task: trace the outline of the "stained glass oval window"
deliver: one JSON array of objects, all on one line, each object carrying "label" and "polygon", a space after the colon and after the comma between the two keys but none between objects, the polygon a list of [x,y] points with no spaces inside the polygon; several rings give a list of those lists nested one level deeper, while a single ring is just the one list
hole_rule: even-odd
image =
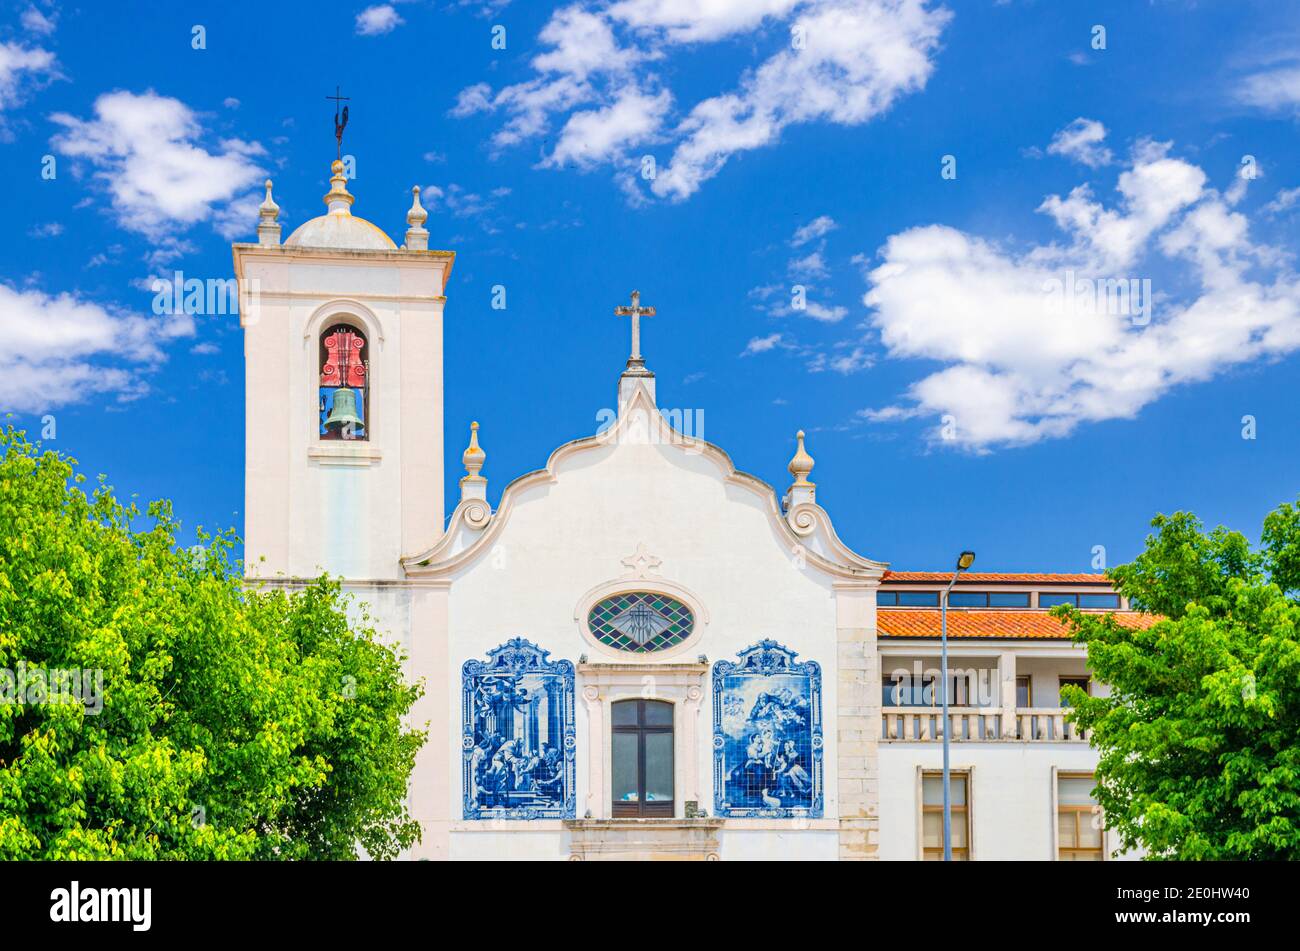
[{"label": "stained glass oval window", "polygon": [[690,609],[679,601],[662,594],[645,592],[623,593],[603,600],[594,605],[589,613],[588,622],[590,632],[600,642],[616,649],[631,652],[654,652],[673,647],[689,638],[693,630],[694,616]]}]

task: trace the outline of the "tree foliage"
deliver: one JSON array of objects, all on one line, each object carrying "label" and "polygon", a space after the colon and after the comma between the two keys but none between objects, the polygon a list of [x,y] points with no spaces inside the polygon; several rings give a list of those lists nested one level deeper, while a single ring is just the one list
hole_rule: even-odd
[{"label": "tree foliage", "polygon": [[1146,630],[1129,630],[1110,616],[1085,615],[1072,608],[1055,609],[1073,626],[1075,640],[1087,646],[1090,666],[1099,680],[1111,686],[1111,696],[1090,698],[1074,687],[1067,691],[1074,721],[1087,730],[1100,754],[1097,795],[1109,828],[1117,831],[1125,848],[1142,846],[1151,857],[1177,859],[1300,859],[1300,641],[1300,507],[1285,503],[1266,517],[1257,548],[1239,533],[1220,527],[1208,533],[1191,513],[1157,516],[1143,554],[1110,572],[1118,590],[1163,619]]},{"label": "tree foliage", "polygon": [[74,461],[32,445],[11,427],[0,433],[0,671],[7,671],[11,696],[17,669],[102,670],[102,711],[95,713],[79,703],[53,703],[29,692],[0,703],[0,859],[328,859],[392,857],[418,840],[418,826],[406,812],[406,788],[423,735],[403,725],[420,689],[403,683],[400,654],[380,641],[365,615],[350,620],[339,584],[324,577],[293,591],[247,589],[232,557],[233,534],[201,535],[195,550],[177,548],[178,525],[167,502],[155,502],[143,513],[116,500],[103,480],[88,497]]}]

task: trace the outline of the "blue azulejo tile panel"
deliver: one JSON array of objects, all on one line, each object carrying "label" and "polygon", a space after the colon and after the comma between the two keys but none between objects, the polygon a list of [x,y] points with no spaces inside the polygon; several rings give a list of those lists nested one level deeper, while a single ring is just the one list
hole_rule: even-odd
[{"label": "blue azulejo tile panel", "polygon": [[468,660],[463,666],[463,768],[464,818],[469,819],[509,818],[514,819],[575,818],[575,770],[574,667],[569,660],[548,661],[549,653],[523,638],[515,638],[488,652],[488,660]]},{"label": "blue azulejo tile panel", "polygon": [[800,817],[818,818],[823,815],[822,761],[821,672],[816,661],[795,662],[796,653],[771,640],[764,640],[740,652],[737,662],[718,661],[713,669],[715,811],[717,816],[780,818]]}]

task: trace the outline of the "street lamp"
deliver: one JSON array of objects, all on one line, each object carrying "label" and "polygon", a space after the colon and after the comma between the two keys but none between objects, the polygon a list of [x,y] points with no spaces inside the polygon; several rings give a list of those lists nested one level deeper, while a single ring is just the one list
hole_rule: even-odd
[{"label": "street lamp", "polygon": [[948,710],[948,690],[947,628],[946,618],[949,595],[960,573],[970,568],[976,558],[973,551],[964,551],[959,554],[953,575],[943,594],[941,602],[941,678],[943,754],[942,779],[943,791],[943,827],[944,861],[952,861],[951,838],[950,757],[949,735],[951,726]]}]

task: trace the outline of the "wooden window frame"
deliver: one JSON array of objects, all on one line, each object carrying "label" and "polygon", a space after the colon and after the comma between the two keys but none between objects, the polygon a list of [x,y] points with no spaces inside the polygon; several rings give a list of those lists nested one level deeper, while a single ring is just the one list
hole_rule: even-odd
[{"label": "wooden window frame", "polygon": [[1100,806],[1095,803],[1088,805],[1064,805],[1060,803],[1060,783],[1062,779],[1090,779],[1095,785],[1095,774],[1090,772],[1061,770],[1053,766],[1052,775],[1052,797],[1053,801],[1052,822],[1053,861],[1062,861],[1062,854],[1077,855],[1098,855],[1100,861],[1109,861],[1107,831],[1103,822],[1100,832],[1101,845],[1097,847],[1062,846],[1060,840],[1060,816],[1067,812],[1073,814],[1075,823],[1074,842],[1079,843],[1079,824],[1082,816],[1087,816],[1090,823],[1092,815],[1101,815]]},{"label": "wooden window frame", "polygon": [[[637,763],[638,789],[638,801],[632,802],[610,798],[611,818],[673,818],[675,814],[676,796],[676,705],[667,701],[638,698],[627,698],[611,703],[611,777],[613,773],[613,734],[626,733],[638,736]],[[646,801],[646,734],[667,734],[672,738],[673,762],[672,768],[673,788],[673,798],[668,800]],[[646,707],[647,703],[657,703],[667,707],[670,713],[670,722],[665,725],[651,725],[646,723]],[[618,725],[614,723],[614,707],[621,704],[635,704],[637,709],[637,723],[633,725]]]},{"label": "wooden window frame", "polygon": [[[1016,674],[1016,692],[1017,706],[1029,707],[1033,707],[1033,678],[1031,674]],[[1022,679],[1026,684],[1026,701],[1023,705],[1019,704],[1019,686]]]},{"label": "wooden window frame", "polygon": [[[965,824],[966,834],[965,840],[967,844],[965,848],[953,848],[954,861],[958,860],[957,855],[961,853],[965,862],[975,860],[973,780],[974,766],[950,768],[950,782],[960,778],[965,782],[965,806],[951,805],[951,812],[955,825],[960,814]],[[917,766],[917,859],[924,861],[930,855],[937,852],[936,860],[943,861],[943,844],[936,848],[925,846],[924,831],[924,815],[937,813],[942,815],[942,804],[928,807],[924,802],[924,782],[926,778],[938,778],[942,783],[942,771]]]},{"label": "wooden window frame", "polygon": [[1087,695],[1091,698],[1092,694],[1091,688],[1092,680],[1091,675],[1058,675],[1058,694],[1057,703],[1059,708],[1064,709],[1061,694],[1061,688],[1068,684],[1077,684],[1082,680],[1082,688]]}]

